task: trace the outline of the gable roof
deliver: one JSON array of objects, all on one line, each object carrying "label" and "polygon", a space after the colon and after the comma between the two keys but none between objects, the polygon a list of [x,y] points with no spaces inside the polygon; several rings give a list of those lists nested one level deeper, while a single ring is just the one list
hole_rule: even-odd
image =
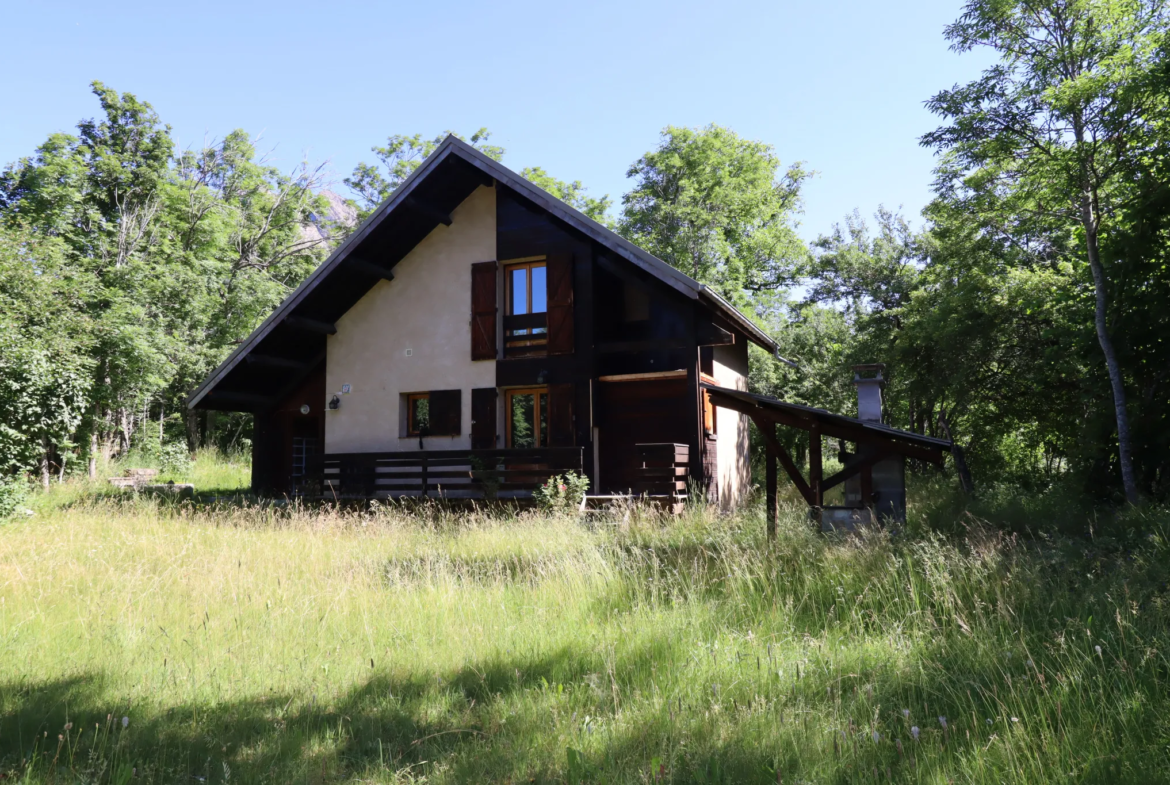
[{"label": "gable roof", "polygon": [[[363,257],[378,258],[378,267],[390,269],[440,223],[449,223],[449,214],[480,185],[501,184],[686,297],[699,302],[726,319],[753,342],[779,357],[777,343],[711,288],[695,280],[568,205],[454,136],[448,136],[361,225],[274,310],[203,382],[187,399],[187,406],[241,410],[260,405],[262,396],[246,392],[218,392],[215,387],[230,374],[242,377],[241,382],[260,375],[247,369],[249,357],[270,371],[274,363],[290,368],[286,355],[305,355],[303,335],[295,343],[282,327],[315,325],[318,330],[338,319],[379,280]],[[319,353],[302,367],[316,366],[324,356],[324,334],[319,339]],[[334,275],[347,265],[359,275]],[[270,355],[254,353],[261,345]],[[290,388],[302,378],[289,380]]]}]

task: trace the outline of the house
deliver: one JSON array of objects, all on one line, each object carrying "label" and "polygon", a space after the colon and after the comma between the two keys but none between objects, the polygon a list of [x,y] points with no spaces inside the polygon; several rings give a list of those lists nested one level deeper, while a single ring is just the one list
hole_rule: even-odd
[{"label": "house", "polygon": [[254,412],[252,483],[258,493],[285,494],[312,487],[325,494],[362,495],[524,496],[551,472],[572,469],[589,476],[594,493],[650,492],[673,496],[696,487],[728,509],[740,501],[749,487],[748,415],[712,405],[703,386],[746,391],[750,342],[774,354],[776,343],[719,295],[568,206],[458,139],[450,137],[190,395],[189,408]]}]

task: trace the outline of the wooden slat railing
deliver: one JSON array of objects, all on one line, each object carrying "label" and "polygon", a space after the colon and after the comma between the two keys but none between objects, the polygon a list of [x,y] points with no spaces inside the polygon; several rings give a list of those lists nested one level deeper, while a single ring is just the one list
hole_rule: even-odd
[{"label": "wooden slat railing", "polygon": [[639,494],[653,497],[670,496],[678,497],[686,494],[689,474],[689,446],[684,444],[666,443],[635,445],[637,465],[638,484],[636,489]]},{"label": "wooden slat railing", "polygon": [[431,497],[477,499],[526,499],[551,476],[569,471],[583,472],[583,447],[530,449],[425,451],[331,454],[312,456],[304,484],[306,494],[332,498]]}]

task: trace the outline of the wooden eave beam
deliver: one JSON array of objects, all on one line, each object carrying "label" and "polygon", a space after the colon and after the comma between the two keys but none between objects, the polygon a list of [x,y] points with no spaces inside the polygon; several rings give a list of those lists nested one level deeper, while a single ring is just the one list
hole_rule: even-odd
[{"label": "wooden eave beam", "polygon": [[735,334],[711,322],[700,322],[696,335],[698,345],[703,346],[712,346],[733,345],[735,342]]},{"label": "wooden eave beam", "polygon": [[355,259],[351,258],[346,260],[345,265],[346,269],[373,277],[389,281],[394,280],[394,276],[391,270],[376,264],[360,259]]},{"label": "wooden eave beam", "polygon": [[765,439],[767,443],[806,502],[811,506],[815,506],[815,500],[812,490],[801,474],[795,463],[785,448],[776,438],[773,431],[774,426],[772,422],[756,417],[753,413],[748,413]]},{"label": "wooden eave beam", "polygon": [[412,196],[405,201],[405,205],[410,209],[436,221],[446,226],[450,226],[452,223],[451,215],[416,197]]},{"label": "wooden eave beam", "polygon": [[304,317],[293,316],[289,316],[284,319],[282,323],[289,328],[305,332],[330,335],[336,334],[336,327],[334,324]]},{"label": "wooden eave beam", "polygon": [[[894,453],[939,465],[944,463],[945,457],[941,448],[931,448],[908,444],[875,433],[841,427],[827,422],[821,422],[820,429],[822,435],[861,444],[872,446],[889,453]],[[805,418],[760,405],[749,403],[709,390],[711,400],[714,405],[734,410],[752,417],[760,416],[775,423],[809,431],[818,420],[812,417]]]},{"label": "wooden eave beam", "polygon": [[306,365],[304,361],[255,353],[251,353],[246,356],[246,362],[250,365],[254,365],[275,368],[283,368],[295,370],[305,369]]}]

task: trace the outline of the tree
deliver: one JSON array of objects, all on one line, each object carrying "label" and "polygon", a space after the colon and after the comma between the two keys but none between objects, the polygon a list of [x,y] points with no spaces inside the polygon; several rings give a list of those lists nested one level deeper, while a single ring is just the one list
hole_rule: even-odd
[{"label": "tree", "polygon": [[798,163],[783,171],[771,145],[741,138],[728,128],[711,125],[700,129],[669,127],[663,130],[658,148],[645,154],[628,169],[627,176],[636,180],[633,189],[624,196],[619,231],[627,238],[701,282],[707,283],[736,305],[749,306],[760,292],[772,291],[793,281],[808,252],[796,232],[801,203],[800,188],[811,174]]},{"label": "tree", "polygon": [[95,285],[91,276],[69,268],[64,259],[64,245],[58,238],[44,237],[23,226],[0,227],[0,481],[8,474],[39,469],[43,485],[48,483],[53,463],[63,473],[70,440],[86,412],[92,380],[92,361],[88,355],[94,339],[85,306]]},{"label": "tree", "polygon": [[1047,222],[1055,233],[1075,225],[1091,276],[1094,294],[1094,327],[1111,385],[1121,479],[1127,501],[1137,504],[1140,496],[1135,474],[1124,375],[1109,326],[1111,272],[1101,254],[1101,241],[1129,193],[1119,182],[1125,175],[1144,170],[1143,162],[1165,145],[1164,120],[1167,111],[1166,0],[969,0],[959,20],[947,28],[946,36],[958,52],[988,46],[1000,55],[1000,61],[972,83],[938,93],[927,104],[949,123],[922,138],[922,143],[945,153],[936,185],[939,194],[987,217],[992,228],[1011,235],[1015,219]]},{"label": "tree", "polygon": [[[379,205],[389,197],[402,183],[442,142],[449,134],[464,139],[461,135],[450,132],[425,141],[420,133],[412,136],[394,135],[389,137],[385,146],[371,148],[381,163],[382,169],[376,164],[359,163],[350,177],[343,182],[358,195],[365,205],[358,215],[363,221]],[[491,133],[485,128],[480,128],[465,141],[494,160],[500,160],[504,154],[504,148],[488,144]]]}]

